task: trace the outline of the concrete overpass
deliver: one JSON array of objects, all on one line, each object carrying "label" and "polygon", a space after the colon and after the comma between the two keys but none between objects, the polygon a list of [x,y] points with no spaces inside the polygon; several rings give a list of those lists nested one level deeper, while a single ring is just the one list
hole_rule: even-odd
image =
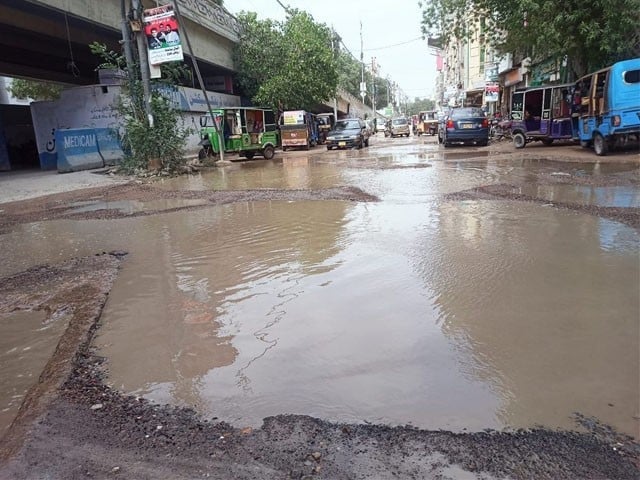
[{"label": "concrete overpass", "polygon": [[[91,85],[99,83],[96,67],[103,61],[90,52],[88,45],[93,42],[105,43],[112,51],[121,52],[121,0],[0,0],[0,76],[5,76],[50,81],[72,85]],[[183,26],[188,32],[207,90],[224,94],[234,95],[234,66],[232,56],[234,44],[238,41],[239,26],[236,18],[211,0],[177,0],[183,17]],[[341,90],[337,96],[338,116],[373,117],[373,111],[358,99]],[[16,108],[0,105],[0,130],[14,122],[23,124],[31,117],[27,107]],[[6,162],[6,157],[4,162],[0,158],[0,170],[5,169],[7,164],[33,166],[36,160]],[[318,111],[333,111],[334,102],[330,101],[318,107]],[[156,7],[156,0],[140,0],[144,8]],[[10,144],[12,139],[0,136],[1,143]],[[192,67],[192,59],[185,54],[185,63]],[[191,87],[200,88],[193,74],[194,79]],[[26,109],[26,113],[21,113],[19,108]]]},{"label": "concrete overpass", "polygon": [[[122,51],[118,41],[122,38],[120,0],[0,0],[0,69],[0,75],[53,81],[70,84],[84,85],[97,83],[96,67],[101,61],[89,51],[88,44],[95,41],[104,43],[117,52]],[[232,47],[238,39],[238,27],[236,19],[226,11],[209,0],[178,0],[192,44],[206,83],[225,93],[231,93],[232,82],[224,82],[224,77],[233,78]],[[142,0],[144,7],[152,7],[156,5],[154,0]],[[187,57],[186,61],[189,65],[192,61]]]},{"label": "concrete overpass", "polygon": [[[0,29],[3,33],[0,37],[0,75],[52,81],[70,84],[85,85],[98,83],[96,68],[101,61],[89,51],[88,44],[95,41],[106,44],[116,52],[122,51],[120,46],[122,17],[120,0],[0,0]],[[234,67],[232,57],[233,46],[238,40],[239,25],[235,17],[211,0],[178,0],[195,55],[203,74],[203,80],[209,90],[233,94],[233,83]],[[342,115],[372,116],[372,111],[357,98],[341,90],[338,94],[338,111]],[[142,0],[143,6],[150,8],[156,5],[155,0]],[[333,101],[325,103],[322,108],[333,109]],[[191,65],[191,59],[187,57],[185,61]]]}]

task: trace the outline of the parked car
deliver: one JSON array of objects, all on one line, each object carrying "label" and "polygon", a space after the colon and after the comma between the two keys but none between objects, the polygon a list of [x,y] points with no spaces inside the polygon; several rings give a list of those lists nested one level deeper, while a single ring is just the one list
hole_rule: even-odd
[{"label": "parked car", "polygon": [[376,125],[376,133],[379,132],[384,132],[386,128],[386,120],[381,118],[377,118]]},{"label": "parked car", "polygon": [[450,110],[442,119],[439,124],[438,133],[438,141],[448,148],[453,143],[471,143],[483,146],[487,146],[489,139],[489,122],[483,110],[477,107],[457,107]]},{"label": "parked car", "polygon": [[327,150],[331,150],[334,148],[361,148],[369,145],[369,131],[364,121],[356,118],[338,120],[335,124],[334,128],[329,132],[326,140]]},{"label": "parked car", "polygon": [[409,137],[411,132],[410,128],[410,124],[407,118],[401,117],[395,118],[391,121],[391,129],[390,133],[391,137],[400,136],[406,135],[405,136]]}]

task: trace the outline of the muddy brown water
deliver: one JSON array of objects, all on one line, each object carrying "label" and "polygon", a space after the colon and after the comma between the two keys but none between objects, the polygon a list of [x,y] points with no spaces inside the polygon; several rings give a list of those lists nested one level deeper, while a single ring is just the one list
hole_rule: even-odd
[{"label": "muddy brown water", "polygon": [[6,316],[0,317],[0,363],[0,438],[16,414],[29,388],[37,379],[48,360],[54,351],[59,338],[68,324],[68,319],[63,315],[49,322],[45,322],[45,312],[32,312],[18,311]]},{"label": "muddy brown water", "polygon": [[[471,430],[526,427],[575,428],[573,412],[593,416],[638,439],[639,403],[640,236],[636,230],[612,221],[538,204],[507,201],[444,201],[443,195],[493,183],[523,184],[523,193],[557,201],[640,207],[637,188],[529,184],[540,165],[535,162],[493,162],[489,156],[466,162],[458,151],[449,161],[432,145],[401,144],[394,148],[387,143],[366,150],[231,164],[210,173],[164,181],[163,189],[301,189],[353,185],[380,197],[380,203],[358,203],[334,201],[249,202],[119,220],[52,221],[18,226],[0,238],[3,274],[112,248],[130,251],[105,307],[96,346],[109,360],[109,383],[122,390],[163,402],[192,406],[205,415],[243,426],[259,426],[263,417],[280,413],[301,413],[339,421],[408,424],[431,429]],[[138,211],[145,206],[117,204],[119,209]]]}]

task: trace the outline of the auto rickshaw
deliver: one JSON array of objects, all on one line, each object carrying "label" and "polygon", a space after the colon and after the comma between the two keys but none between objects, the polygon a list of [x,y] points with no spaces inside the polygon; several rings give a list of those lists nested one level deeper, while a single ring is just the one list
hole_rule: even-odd
[{"label": "auto rickshaw", "polygon": [[319,142],[318,122],[315,114],[301,110],[295,111],[285,111],[282,116],[280,125],[282,146],[283,152],[292,147],[301,147],[308,151],[310,147],[316,146]]},{"label": "auto rickshaw", "polygon": [[601,156],[605,155],[619,143],[640,145],[640,57],[618,62],[608,67],[580,78],[573,87],[573,137],[585,148],[593,147],[596,155]]},{"label": "auto rickshaw", "polygon": [[210,114],[200,116],[201,136],[199,158],[216,157],[220,154],[220,133],[223,137],[224,153],[236,153],[248,159],[252,159],[256,155],[260,155],[267,159],[273,158],[276,148],[279,143],[279,135],[273,110],[250,107],[224,107],[217,109],[213,109]]},{"label": "auto rickshaw", "polygon": [[573,136],[572,128],[570,102],[570,89],[571,85],[567,84],[520,88],[513,93],[511,103],[511,131],[515,148],[523,148],[532,141],[540,141],[545,145],[550,145],[556,140],[572,140]]},{"label": "auto rickshaw", "polygon": [[319,136],[319,143],[323,144],[325,143],[328,132],[334,128],[336,121],[336,119],[333,113],[321,113],[316,116],[319,126],[318,125]]},{"label": "auto rickshaw", "polygon": [[435,135],[438,130],[438,111],[423,111],[418,113],[417,134],[419,136],[426,134]]}]

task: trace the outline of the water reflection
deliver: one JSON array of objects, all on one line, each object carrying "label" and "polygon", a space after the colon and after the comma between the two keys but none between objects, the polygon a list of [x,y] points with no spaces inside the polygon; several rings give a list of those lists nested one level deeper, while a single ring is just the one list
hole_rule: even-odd
[{"label": "water reflection", "polygon": [[462,205],[446,203],[440,206],[439,226],[424,238],[424,248],[438,248],[438,254],[425,257],[419,252],[414,255],[422,260],[420,271],[425,283],[437,293],[434,300],[441,310],[443,331],[453,339],[464,339],[473,360],[463,368],[499,389],[502,402],[499,415],[504,425],[527,426],[538,424],[572,427],[571,414],[576,411],[595,416],[630,434],[638,435],[637,401],[640,396],[638,381],[638,354],[640,347],[637,332],[640,309],[638,250],[638,233],[619,225],[633,241],[605,251],[599,241],[600,219],[532,206],[497,202],[466,202]]},{"label": "water reflection", "polygon": [[[188,405],[240,425],[259,425],[264,416],[282,413],[304,413],[335,420],[384,422],[449,429],[526,426],[574,427],[569,417],[573,411],[594,415],[628,433],[637,432],[639,298],[638,232],[616,222],[536,204],[501,201],[443,202],[443,195],[484,185],[535,183],[546,168],[541,162],[494,160],[490,157],[474,160],[430,161],[433,151],[400,144],[386,149],[293,157],[261,162],[235,163],[205,174],[163,181],[164,189],[317,188],[352,184],[383,199],[378,203],[336,202],[250,202],[205,208],[192,211],[106,221],[57,221],[22,225],[0,238],[2,274],[106,250],[121,249],[130,251],[104,310],[98,345],[109,359],[110,381],[119,388],[158,400]],[[533,194],[586,202],[630,204],[638,201],[623,188],[602,189],[525,185]],[[603,174],[583,166],[585,176]]]},{"label": "water reflection", "polygon": [[0,371],[0,437],[3,435],[17,413],[28,390],[37,380],[41,372],[54,351],[60,337],[68,322],[68,316],[56,316],[53,321],[46,324],[44,322],[46,316],[44,311],[18,311],[13,313],[0,312]]},{"label": "water reflection", "polygon": [[[119,388],[140,393],[148,393],[160,400],[201,406],[209,401],[202,398],[203,378],[211,370],[234,364],[238,387],[250,391],[252,380],[248,370],[252,363],[266,354],[279,341],[272,331],[282,319],[284,305],[295,295],[296,276],[321,274],[336,266],[325,261],[338,249],[340,228],[347,204],[340,202],[263,203],[240,204],[211,209],[186,216],[169,215],[158,219],[158,240],[148,247],[154,250],[153,258],[133,256],[111,294],[103,315],[106,323],[98,341],[113,360],[109,366],[113,380]],[[269,307],[256,312],[246,307],[253,301]],[[122,342],[123,335],[129,339],[136,338],[136,351],[128,350],[130,342]]]},{"label": "water reflection", "polygon": [[591,205],[607,207],[640,208],[640,190],[635,186],[615,186],[601,187],[586,185],[525,185],[519,188],[519,193],[533,197],[536,197],[559,203],[568,203],[584,205]]}]

